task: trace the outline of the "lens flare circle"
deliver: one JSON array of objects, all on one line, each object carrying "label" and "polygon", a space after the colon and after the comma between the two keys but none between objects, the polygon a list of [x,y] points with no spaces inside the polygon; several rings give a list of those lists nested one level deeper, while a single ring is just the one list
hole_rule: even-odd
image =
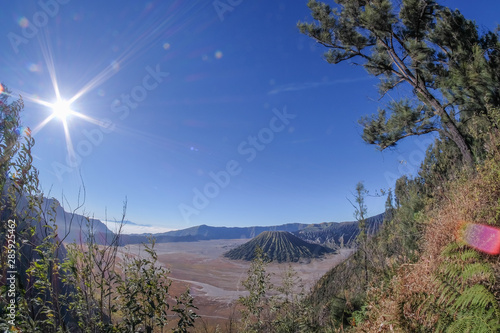
[{"label": "lens flare circle", "polygon": [[476,224],[470,223],[466,223],[462,228],[462,234],[461,236],[462,240],[470,246],[478,250],[492,255],[496,255],[500,254],[500,229],[496,227],[488,225]]}]

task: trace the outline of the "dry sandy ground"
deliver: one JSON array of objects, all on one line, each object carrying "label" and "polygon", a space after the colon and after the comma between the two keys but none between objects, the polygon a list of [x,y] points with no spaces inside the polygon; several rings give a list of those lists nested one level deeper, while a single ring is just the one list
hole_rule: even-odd
[{"label": "dry sandy ground", "polygon": [[[173,280],[172,294],[180,294],[188,285],[199,309],[197,313],[204,318],[222,319],[228,318],[235,302],[240,296],[245,295],[241,282],[246,279],[247,271],[251,262],[230,260],[223,257],[223,253],[248,241],[248,239],[238,239],[234,240],[216,240],[193,242],[165,243],[159,243],[155,245],[160,263],[171,270],[169,277]],[[320,259],[314,259],[307,263],[291,263],[293,268],[304,283],[307,291],[324,273],[341,262],[351,254],[353,250],[345,249],[338,254],[332,254]],[[270,263],[266,269],[271,275],[271,282],[279,286],[282,274],[287,268],[289,264]],[[128,245],[126,249],[135,254],[144,253],[139,245]]]}]

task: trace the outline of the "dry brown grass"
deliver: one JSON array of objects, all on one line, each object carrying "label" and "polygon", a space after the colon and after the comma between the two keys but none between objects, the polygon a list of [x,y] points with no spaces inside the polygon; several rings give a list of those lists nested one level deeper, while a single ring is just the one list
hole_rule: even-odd
[{"label": "dry brown grass", "polygon": [[[444,259],[441,254],[444,248],[452,242],[459,240],[460,231],[465,222],[500,225],[500,152],[477,168],[475,173],[462,175],[459,179],[451,183],[438,200],[426,213],[427,221],[420,260],[415,264],[401,266],[397,274],[391,281],[389,286],[374,288],[369,292],[368,318],[363,324],[356,328],[356,332],[405,332],[425,327],[432,328],[439,318],[439,313],[431,314],[423,309],[429,295],[437,290],[435,275],[440,265]],[[500,260],[498,256],[484,256],[484,259],[491,263],[496,276],[496,281],[500,281]],[[500,290],[498,282],[492,289],[496,297],[500,302]],[[401,318],[405,318],[406,327],[401,326]],[[416,323],[417,327],[411,327],[411,323]]]}]

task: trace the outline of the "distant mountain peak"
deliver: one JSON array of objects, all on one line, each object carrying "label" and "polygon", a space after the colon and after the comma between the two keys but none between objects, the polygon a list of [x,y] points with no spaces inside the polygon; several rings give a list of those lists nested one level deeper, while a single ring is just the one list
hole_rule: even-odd
[{"label": "distant mountain peak", "polygon": [[334,252],[333,250],[316,244],[312,244],[304,241],[287,231],[264,231],[248,242],[236,248],[231,250],[224,254],[225,257],[236,260],[252,260],[255,256],[255,252],[258,247],[262,249],[264,254],[270,261],[285,262],[296,262],[303,259],[319,258],[325,254]]}]

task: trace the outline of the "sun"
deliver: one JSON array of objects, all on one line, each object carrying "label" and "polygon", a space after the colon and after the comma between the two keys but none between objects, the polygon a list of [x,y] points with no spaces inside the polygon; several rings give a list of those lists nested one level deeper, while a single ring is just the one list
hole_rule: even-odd
[{"label": "sun", "polygon": [[63,121],[65,121],[67,117],[71,115],[73,112],[71,109],[71,104],[67,101],[63,99],[60,99],[52,105],[52,110],[53,116],[58,118]]}]

